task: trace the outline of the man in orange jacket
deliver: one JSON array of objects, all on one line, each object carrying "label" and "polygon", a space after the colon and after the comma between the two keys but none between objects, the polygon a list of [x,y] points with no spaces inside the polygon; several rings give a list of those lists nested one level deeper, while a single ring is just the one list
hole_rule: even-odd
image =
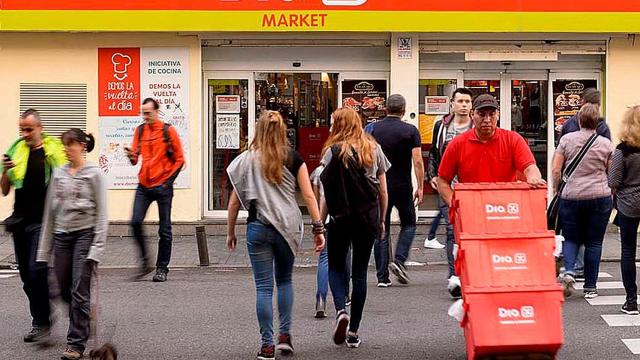
[{"label": "man in orange jacket", "polygon": [[141,254],[142,266],[134,279],[138,280],[154,270],[149,263],[149,259],[142,226],[147,210],[153,201],[157,202],[159,213],[159,240],[155,275],[153,277],[154,282],[166,282],[172,246],[171,209],[173,194],[173,184],[184,164],[183,150],[176,129],[158,119],[159,105],[155,99],[147,98],[143,101],[141,108],[144,121],[135,131],[131,148],[124,148],[132,164],[136,165],[141,155],[142,163],[139,173],[139,183],[135,196],[131,226]]}]

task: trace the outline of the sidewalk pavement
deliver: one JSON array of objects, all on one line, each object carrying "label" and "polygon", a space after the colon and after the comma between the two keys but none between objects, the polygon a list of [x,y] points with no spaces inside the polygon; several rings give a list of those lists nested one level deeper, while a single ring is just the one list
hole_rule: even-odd
[{"label": "sidewalk pavement", "polygon": [[[226,236],[212,235],[207,236],[210,266],[223,268],[250,267],[250,264],[246,248],[246,239],[243,231],[238,231],[238,242],[236,251],[230,252],[226,247]],[[134,238],[127,236],[119,236],[117,237],[109,237],[101,267],[108,268],[133,268],[138,266],[137,257],[138,251],[134,244]],[[198,248],[195,236],[175,236],[173,242],[171,267],[195,267],[199,266]],[[408,266],[420,266],[442,264],[447,264],[445,250],[424,249],[423,244],[426,234],[419,231],[416,235],[409,258],[411,262]],[[310,267],[317,266],[317,256],[313,250],[313,240],[311,234],[307,231],[303,243],[302,250],[296,255],[295,267]],[[618,233],[608,232],[605,237],[603,248],[603,261],[620,261],[620,239]],[[12,238],[8,236],[0,236],[0,268],[7,268],[15,266],[13,243]],[[148,236],[149,249],[154,260],[157,249],[157,236]],[[399,226],[394,225],[392,229],[392,241],[396,239]],[[440,242],[444,244],[446,237],[442,232],[436,235]],[[373,255],[370,262],[373,264]]]}]

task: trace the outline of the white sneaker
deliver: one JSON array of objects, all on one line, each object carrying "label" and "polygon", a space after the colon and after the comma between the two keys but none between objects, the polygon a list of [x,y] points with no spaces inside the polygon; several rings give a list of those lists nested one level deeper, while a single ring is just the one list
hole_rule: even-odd
[{"label": "white sneaker", "polygon": [[441,249],[445,248],[445,245],[441,244],[435,237],[432,239],[428,239],[430,238],[425,239],[424,243],[424,247],[426,248],[435,249]]}]

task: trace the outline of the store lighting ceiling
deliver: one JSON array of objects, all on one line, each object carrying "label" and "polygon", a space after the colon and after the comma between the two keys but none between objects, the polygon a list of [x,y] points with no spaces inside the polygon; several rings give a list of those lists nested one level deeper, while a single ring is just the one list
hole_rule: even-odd
[{"label": "store lighting ceiling", "polygon": [[476,51],[472,52],[465,52],[465,60],[468,61],[558,61],[558,52],[547,52],[507,51]]}]

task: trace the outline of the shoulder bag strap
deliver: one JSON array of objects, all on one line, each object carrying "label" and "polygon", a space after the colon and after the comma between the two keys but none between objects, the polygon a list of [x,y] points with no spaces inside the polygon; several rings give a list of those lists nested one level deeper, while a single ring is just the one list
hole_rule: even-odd
[{"label": "shoulder bag strap", "polygon": [[562,175],[561,181],[558,187],[558,193],[562,193],[561,192],[564,186],[585,156],[586,154],[593,145],[598,137],[597,132],[590,137],[580,150],[577,155],[565,169]]}]

